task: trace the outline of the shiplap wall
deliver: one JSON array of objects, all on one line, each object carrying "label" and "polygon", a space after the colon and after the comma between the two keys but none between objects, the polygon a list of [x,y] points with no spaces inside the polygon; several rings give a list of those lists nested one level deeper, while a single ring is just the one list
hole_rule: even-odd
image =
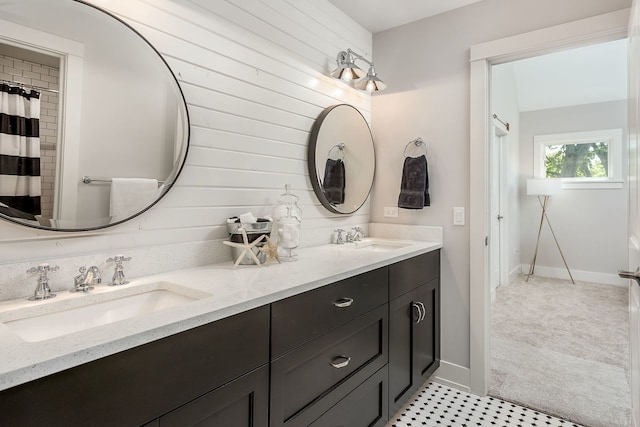
[{"label": "shiplap wall", "polygon": [[[303,215],[302,246],[328,242],[333,227],[369,223],[369,202],[354,216],[335,216],[321,206],[313,192],[306,163],[309,133],[315,118],[325,107],[340,103],[353,104],[370,120],[370,96],[328,77],[338,51],[351,48],[371,58],[373,36],[325,0],[112,0],[105,2],[90,0],[92,4],[106,8],[136,29],[163,55],[177,77],[184,93],[191,121],[191,140],[185,167],[171,192],[148,212],[125,224],[96,232],[64,233],[31,229],[0,220],[0,264],[57,261],[76,256],[111,254],[135,250],[153,256],[153,247],[219,241],[227,236],[225,218],[251,211],[257,215],[268,214],[287,183],[300,199]],[[194,265],[205,262],[212,257],[193,260]],[[0,278],[0,286],[7,286],[6,278]],[[187,260],[180,266],[191,267]]]}]

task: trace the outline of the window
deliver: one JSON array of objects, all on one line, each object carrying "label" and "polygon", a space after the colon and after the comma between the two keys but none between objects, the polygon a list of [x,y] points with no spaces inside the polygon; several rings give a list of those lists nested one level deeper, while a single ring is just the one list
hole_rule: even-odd
[{"label": "window", "polygon": [[539,135],[534,137],[534,178],[561,179],[563,188],[622,188],[622,160],[621,155],[622,129],[607,130],[547,135]]}]

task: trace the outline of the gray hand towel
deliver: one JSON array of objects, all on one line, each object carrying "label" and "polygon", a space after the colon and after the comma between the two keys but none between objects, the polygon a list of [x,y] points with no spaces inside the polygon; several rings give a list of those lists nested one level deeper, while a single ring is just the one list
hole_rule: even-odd
[{"label": "gray hand towel", "polygon": [[425,206],[430,206],[429,183],[428,179],[427,160],[425,155],[416,158],[410,157],[405,158],[403,169],[400,193],[398,199],[398,207],[409,209],[421,209]]},{"label": "gray hand towel", "polygon": [[344,203],[345,197],[345,165],[341,159],[327,159],[326,162],[323,183],[323,189],[326,199],[332,204],[340,204]]}]

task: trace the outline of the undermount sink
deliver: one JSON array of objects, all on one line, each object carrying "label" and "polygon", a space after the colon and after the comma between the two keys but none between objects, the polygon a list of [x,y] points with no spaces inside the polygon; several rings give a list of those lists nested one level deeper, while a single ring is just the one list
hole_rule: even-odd
[{"label": "undermount sink", "polygon": [[138,288],[131,288],[96,294],[87,294],[78,299],[50,303],[51,307],[44,307],[48,312],[37,311],[37,306],[31,307],[28,313],[19,313],[25,310],[16,310],[16,319],[2,322],[14,333],[27,342],[37,342],[104,325],[167,309],[189,303],[209,295],[203,292],[199,292],[162,282],[152,284],[142,285]]},{"label": "undermount sink", "polygon": [[366,238],[366,239],[359,241],[354,242],[354,247],[358,249],[365,249],[370,251],[381,252],[385,252],[390,251],[409,246],[413,243],[399,240],[376,238]]}]

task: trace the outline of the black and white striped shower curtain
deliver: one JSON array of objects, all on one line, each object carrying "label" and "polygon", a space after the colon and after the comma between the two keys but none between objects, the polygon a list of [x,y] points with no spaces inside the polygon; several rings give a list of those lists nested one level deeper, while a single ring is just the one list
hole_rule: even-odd
[{"label": "black and white striped shower curtain", "polygon": [[36,219],[32,216],[41,214],[40,143],[39,132],[40,104],[39,93],[34,90],[28,91],[22,88],[0,83],[0,206],[2,212],[9,215],[30,219]]}]

